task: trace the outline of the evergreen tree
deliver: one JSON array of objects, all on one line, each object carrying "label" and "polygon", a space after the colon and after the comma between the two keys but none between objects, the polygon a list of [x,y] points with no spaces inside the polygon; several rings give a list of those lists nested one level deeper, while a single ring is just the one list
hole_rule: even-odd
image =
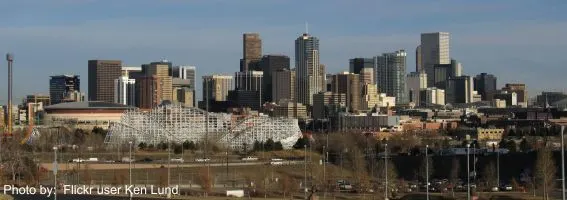
[{"label": "evergreen tree", "polygon": [[181,145],[175,144],[174,147],[174,154],[181,154],[183,150],[183,146]]},{"label": "evergreen tree", "polygon": [[280,141],[276,141],[278,142],[275,142],[275,145],[274,150],[279,151],[283,150],[283,145]]},{"label": "evergreen tree", "polygon": [[265,151],[273,151],[275,147],[274,141],[271,138],[269,139],[265,142],[264,147]]},{"label": "evergreen tree", "polygon": [[183,142],[183,146],[182,146],[184,150],[186,150],[190,149],[190,142],[187,140]]},{"label": "evergreen tree", "polygon": [[520,143],[520,150],[523,152],[527,152],[531,150],[531,148],[527,140],[524,137]]},{"label": "evergreen tree", "polygon": [[138,148],[142,150],[144,150],[147,146],[147,144],[143,142],[141,142],[140,144],[139,142]]},{"label": "evergreen tree", "polygon": [[309,141],[310,140],[306,137],[302,137],[301,139],[300,137],[294,145],[293,148],[296,149],[301,149],[305,148],[305,146],[306,144],[308,148],[310,146]]},{"label": "evergreen tree", "polygon": [[256,152],[257,151],[261,151],[262,149],[262,144],[257,140],[256,140],[253,145],[253,147],[252,151]]}]

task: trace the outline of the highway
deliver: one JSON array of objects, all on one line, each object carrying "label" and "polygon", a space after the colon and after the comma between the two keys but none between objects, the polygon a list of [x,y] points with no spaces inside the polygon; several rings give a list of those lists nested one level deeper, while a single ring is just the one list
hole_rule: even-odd
[{"label": "highway", "polygon": [[[58,170],[61,171],[71,170],[79,165],[82,168],[88,164],[89,169],[94,170],[125,169],[129,169],[129,163],[110,163],[94,162],[92,163],[62,163],[58,164]],[[193,168],[205,166],[216,167],[226,167],[227,163],[212,162],[210,163],[205,162],[183,163],[176,163],[172,162],[170,165],[171,168],[175,167],[188,168]],[[166,163],[138,163],[132,162],[132,169],[148,169],[166,167],[169,165]],[[229,162],[228,165],[229,167],[233,166],[245,166],[262,165],[266,165],[270,162],[257,162]],[[283,165],[294,165],[303,164],[303,161],[283,161]],[[42,163],[41,166],[49,171],[53,170],[53,163]]]}]

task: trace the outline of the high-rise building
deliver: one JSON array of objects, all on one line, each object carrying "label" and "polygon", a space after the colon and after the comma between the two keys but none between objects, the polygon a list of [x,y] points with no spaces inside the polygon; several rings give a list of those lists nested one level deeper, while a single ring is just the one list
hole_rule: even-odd
[{"label": "high-rise building", "polygon": [[114,80],[119,78],[121,76],[122,66],[122,62],[119,60],[88,60],[88,101],[101,101],[110,103],[114,102]]},{"label": "high-rise building", "polygon": [[132,79],[128,78],[127,74],[122,74],[124,75],[114,81],[115,89],[114,99],[114,103],[116,103],[131,106],[135,106],[136,99],[136,95],[135,79]]},{"label": "high-rise building", "polygon": [[458,77],[462,75],[462,67],[460,63],[455,60],[451,60],[451,64],[436,64],[433,66],[434,70],[434,73],[432,78],[434,79],[433,83],[434,85],[433,86],[441,89],[445,89],[446,88],[447,80],[453,77]]},{"label": "high-rise building", "polygon": [[257,91],[261,93],[264,92],[262,87],[263,81],[263,72],[261,71],[247,71],[245,72],[236,72],[235,75],[235,90]]},{"label": "high-rise building", "polygon": [[159,77],[154,75],[155,76],[146,76],[136,79],[135,83],[137,92],[135,93],[136,99],[136,106],[143,109],[151,109],[157,106],[161,103],[163,99],[161,95],[163,94],[161,91],[162,82],[159,79]]},{"label": "high-rise building", "polygon": [[274,99],[274,92],[278,92],[273,90],[273,77],[276,72],[282,70],[290,70],[290,57],[283,55],[266,55],[261,58],[260,67],[263,72],[263,83],[262,90],[263,88],[262,96],[263,102],[279,102]]},{"label": "high-rise building", "polygon": [[372,109],[377,108],[380,104],[380,97],[378,91],[377,85],[375,84],[363,84],[362,89],[361,110],[367,111],[371,111]]},{"label": "high-rise building", "polygon": [[349,112],[356,112],[360,111],[361,86],[359,76],[360,75],[347,72],[343,72],[335,75],[333,79],[332,88],[332,93],[339,93],[346,94],[346,105]]},{"label": "high-rise building", "polygon": [[207,75],[202,77],[203,79],[202,89],[203,95],[203,101],[209,100],[210,101],[227,101],[228,92],[233,89],[232,80],[233,82],[233,76],[223,75]]},{"label": "high-rise building", "polygon": [[427,88],[427,75],[425,72],[421,71],[422,72],[412,72],[407,75],[407,90],[409,93],[409,102],[413,102],[416,106],[420,106],[420,96],[421,90]]},{"label": "high-rise building", "polygon": [[36,94],[32,95],[27,95],[24,103],[26,104],[31,103],[39,103],[41,102],[43,106],[47,106],[51,105],[50,102],[50,96],[46,95]]},{"label": "high-rise building", "polygon": [[319,51],[319,39],[306,33],[303,34],[295,40],[295,56],[297,87],[296,93],[297,97],[296,101],[306,105],[313,105],[313,95],[323,90],[321,82],[322,82],[320,74]]},{"label": "high-rise building", "polygon": [[53,104],[58,104],[64,102],[64,100],[69,94],[74,92],[75,91],[80,91],[80,80],[78,75],[59,75],[55,76],[50,76],[50,88],[49,86],[50,94],[50,102]]},{"label": "high-rise building", "polygon": [[497,93],[493,95],[493,99],[497,99],[502,100],[506,102],[506,106],[514,106],[518,105],[518,97],[517,93],[513,92],[503,91],[501,93]]},{"label": "high-rise building", "polygon": [[518,105],[523,106],[521,107],[526,107],[528,102],[528,97],[526,85],[521,83],[506,83],[504,87],[503,86],[502,91],[505,91],[509,93],[515,92],[517,95],[517,99]]},{"label": "high-rise building", "polygon": [[483,101],[492,101],[492,96],[496,93],[497,87],[497,79],[494,75],[485,73],[482,73],[477,75],[474,79],[474,89],[480,94]]},{"label": "high-rise building", "polygon": [[259,70],[259,62],[262,56],[262,41],[258,33],[243,33],[243,57],[240,62],[240,71],[243,72],[251,70]]},{"label": "high-rise building", "polygon": [[314,103],[313,106],[313,110],[312,115],[314,119],[324,119],[330,117],[336,116],[337,113],[345,111],[347,98],[347,95],[343,93],[323,92],[314,95],[313,98]]},{"label": "high-rise building", "polygon": [[[437,32],[433,33],[421,33],[421,43],[420,47],[421,57],[421,69],[424,69],[428,76],[429,77],[433,77],[434,71],[434,65],[439,64],[450,64],[450,34],[447,32]],[[434,79],[428,79],[428,86],[434,86]]]},{"label": "high-rise building", "polygon": [[535,105],[543,107],[550,106],[552,106],[554,103],[564,99],[567,99],[567,94],[566,94],[563,92],[559,92],[543,91],[541,94],[536,96],[536,100]]},{"label": "high-rise building", "polygon": [[130,76],[133,75],[135,76],[142,73],[142,67],[140,66],[122,66],[121,71],[122,76],[126,75],[127,76],[132,79],[133,79],[137,78],[135,77]]},{"label": "high-rise building", "polygon": [[471,103],[475,101],[473,101],[474,89],[473,84],[474,82],[472,77],[468,76],[461,76],[457,77],[453,77],[447,80],[447,87],[445,91],[446,97],[446,102],[444,103],[449,103],[453,104],[457,103]]},{"label": "high-rise building", "polygon": [[362,84],[374,84],[374,69],[372,68],[363,68],[360,72],[360,79]]},{"label": "high-rise building", "polygon": [[189,81],[187,87],[189,87],[191,89],[195,90],[196,85],[196,67],[194,66],[176,66],[172,68],[172,76],[173,78],[177,78],[187,80]]},{"label": "high-rise building", "polygon": [[272,94],[273,102],[279,102],[282,100],[286,99],[293,102],[295,97],[295,93],[296,75],[295,70],[283,69],[274,72],[272,78]]},{"label": "high-rise building", "polygon": [[332,84],[334,75],[332,74],[327,74],[325,75],[326,77],[326,92],[332,92]]},{"label": "high-rise building", "polygon": [[374,60],[371,58],[354,58],[349,60],[349,72],[352,73],[356,74],[360,74],[363,69],[368,68],[374,68]]},{"label": "high-rise building", "polygon": [[424,107],[429,107],[435,105],[445,105],[445,90],[436,88],[434,87],[428,87],[430,88],[422,89],[420,92],[420,105]]},{"label": "high-rise building", "polygon": [[184,87],[174,87],[174,94],[173,92],[174,97],[174,101],[183,105],[187,107],[195,107],[194,92],[192,89]]},{"label": "high-rise building", "polygon": [[173,92],[172,77],[170,74],[170,70],[172,67],[172,63],[166,60],[160,61],[142,65],[142,69],[146,77],[156,76],[160,82],[160,89],[162,101],[167,100],[171,101],[175,99],[173,99]]},{"label": "high-rise building", "polygon": [[327,87],[326,80],[326,66],[324,64],[320,64],[319,67],[318,74],[318,78],[320,86],[319,87],[321,91],[325,91],[327,90],[326,85]]},{"label": "high-rise building", "polygon": [[416,65],[415,72],[421,72],[423,71],[422,64],[421,45],[418,45],[416,49]]},{"label": "high-rise building", "polygon": [[408,103],[406,88],[406,58],[407,54],[404,50],[400,50],[395,52],[389,53],[385,53],[380,56],[374,57],[375,67],[376,81],[380,92],[396,98],[396,104],[403,104]]}]

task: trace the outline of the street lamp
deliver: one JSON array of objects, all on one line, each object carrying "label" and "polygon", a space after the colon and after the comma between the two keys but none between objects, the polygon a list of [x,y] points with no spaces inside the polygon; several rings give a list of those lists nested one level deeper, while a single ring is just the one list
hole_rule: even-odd
[{"label": "street lamp", "polygon": [[425,154],[426,160],[425,158],[426,164],[426,199],[429,200],[429,168],[428,170],[429,166],[429,162],[428,151],[429,146],[427,144],[425,150]]},{"label": "street lamp", "polygon": [[387,150],[387,144],[384,145],[385,153],[384,161],[385,167],[385,192],[384,196],[385,200],[388,200],[388,168],[387,155],[388,157]]},{"label": "street lamp", "polygon": [[469,155],[469,151],[470,145],[468,142],[466,146],[467,150],[467,200],[470,200],[470,172]]},{"label": "street lamp", "polygon": [[53,166],[54,182],[54,199],[56,200],[57,198],[57,166],[57,153],[58,147],[56,146],[53,147],[54,153],[54,161]]},{"label": "street lamp", "polygon": [[566,189],[565,182],[565,160],[564,137],[564,132],[565,126],[561,126],[561,160],[562,184],[562,200],[566,200],[565,187]]},{"label": "street lamp", "polygon": [[[132,186],[132,146],[133,142],[131,141],[127,142],[129,143],[129,185]],[[132,200],[132,198],[133,194],[131,192],[130,194],[130,200]]]}]

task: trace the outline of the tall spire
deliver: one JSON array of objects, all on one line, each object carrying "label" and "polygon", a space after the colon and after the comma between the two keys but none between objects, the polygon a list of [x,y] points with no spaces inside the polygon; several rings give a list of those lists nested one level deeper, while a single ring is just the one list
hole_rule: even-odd
[{"label": "tall spire", "polygon": [[306,20],[305,25],[305,33],[308,34],[308,23]]}]

